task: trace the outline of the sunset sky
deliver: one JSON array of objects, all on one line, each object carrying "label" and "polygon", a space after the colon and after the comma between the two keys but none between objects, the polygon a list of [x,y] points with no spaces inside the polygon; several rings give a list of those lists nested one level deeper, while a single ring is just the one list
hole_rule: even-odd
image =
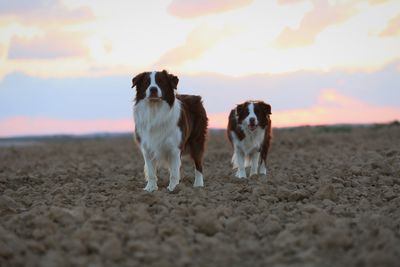
[{"label": "sunset sky", "polygon": [[180,78],[178,92],[202,95],[212,128],[225,128],[227,121],[227,114],[235,105],[248,99],[260,99],[272,104],[272,124],[277,127],[324,124],[389,122],[400,118],[400,0],[356,0],[340,1],[318,0],[153,0],[149,1],[55,0],[0,0],[0,137],[68,133],[121,132],[133,130],[132,101],[136,92],[131,88],[131,78],[142,71],[166,69]]}]

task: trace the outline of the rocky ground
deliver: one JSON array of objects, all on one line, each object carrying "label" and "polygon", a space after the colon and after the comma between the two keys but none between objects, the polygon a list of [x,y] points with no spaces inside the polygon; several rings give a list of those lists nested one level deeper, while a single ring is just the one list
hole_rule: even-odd
[{"label": "rocky ground", "polygon": [[253,177],[244,181],[234,178],[230,163],[232,151],[222,132],[214,132],[210,135],[205,163],[205,187],[201,189],[193,188],[194,173],[192,163],[185,158],[183,165],[183,180],[174,193],[167,193],[167,172],[161,172],[158,192],[144,193],[143,162],[140,153],[130,137],[30,142],[26,145],[3,145],[0,149],[0,266],[313,266],[399,266],[400,260],[400,126],[391,126],[360,128],[337,127],[303,128],[288,130],[275,130],[269,161],[269,177]]}]

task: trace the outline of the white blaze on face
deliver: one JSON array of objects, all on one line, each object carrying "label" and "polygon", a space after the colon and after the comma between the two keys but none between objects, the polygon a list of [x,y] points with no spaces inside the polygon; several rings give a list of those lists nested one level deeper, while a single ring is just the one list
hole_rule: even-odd
[{"label": "white blaze on face", "polygon": [[150,75],[150,83],[147,89],[146,90],[146,98],[149,98],[151,94],[151,88],[152,90],[156,89],[157,91],[157,97],[161,97],[162,95],[161,88],[157,85],[156,80],[156,71],[152,71]]},{"label": "white blaze on face", "polygon": [[245,118],[245,122],[247,126],[249,126],[251,121],[254,120],[252,125],[253,125],[257,126],[258,124],[258,119],[254,111],[254,104],[252,101],[248,106],[248,111],[249,113],[247,117]]}]

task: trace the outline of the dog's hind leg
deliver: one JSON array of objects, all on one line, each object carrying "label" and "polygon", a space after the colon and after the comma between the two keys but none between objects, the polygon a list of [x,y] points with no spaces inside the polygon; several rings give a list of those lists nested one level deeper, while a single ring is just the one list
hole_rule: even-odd
[{"label": "dog's hind leg", "polygon": [[203,169],[202,164],[202,160],[198,158],[197,158],[193,161],[195,161],[195,180],[193,186],[196,187],[202,187],[204,186]]},{"label": "dog's hind leg", "polygon": [[195,166],[195,178],[193,186],[196,187],[202,187],[204,186],[203,169],[203,160],[204,148],[198,144],[195,144],[193,141],[190,145],[190,154],[192,159],[193,159]]},{"label": "dog's hind leg", "polygon": [[180,154],[180,150],[176,149],[177,150],[172,151],[170,156],[169,159],[169,166],[170,176],[169,181],[168,190],[172,192],[179,183],[180,179],[180,169],[181,163]]}]

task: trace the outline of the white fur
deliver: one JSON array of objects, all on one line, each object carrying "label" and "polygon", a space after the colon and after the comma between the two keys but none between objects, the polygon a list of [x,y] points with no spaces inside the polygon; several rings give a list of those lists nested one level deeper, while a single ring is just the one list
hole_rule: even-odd
[{"label": "white fur", "polygon": [[266,174],[266,169],[263,162],[260,167],[260,172],[258,167],[260,154],[259,149],[261,146],[264,139],[265,131],[258,126],[253,132],[248,127],[250,122],[250,118],[254,117],[258,125],[258,119],[254,112],[254,104],[250,103],[248,106],[249,115],[243,120],[240,126],[245,134],[245,138],[243,140],[239,140],[239,139],[234,131],[231,131],[230,133],[233,144],[234,149],[234,153],[232,158],[233,168],[237,170],[236,176],[239,178],[246,178],[246,172],[245,168],[250,166],[250,176],[258,174]]},{"label": "white fur", "polygon": [[266,175],[267,173],[267,169],[265,165],[265,164],[264,160],[261,164],[260,168],[259,169],[259,174]]},{"label": "white fur", "polygon": [[157,168],[163,166],[168,168],[170,173],[170,182],[168,188],[171,192],[179,184],[180,178],[180,166],[181,164],[179,144],[181,143],[182,135],[180,128],[178,126],[178,121],[180,117],[181,109],[181,103],[177,98],[171,108],[165,101],[155,102],[151,102],[147,99],[143,99],[136,104],[134,108],[134,117],[136,130],[140,137],[140,145],[145,163],[145,176],[147,184],[144,190],[151,191],[157,190],[157,178],[156,174]]},{"label": "white fur", "polygon": [[151,71],[150,78],[150,84],[146,90],[146,97],[148,98],[150,95],[150,88],[154,87],[157,88],[157,96],[160,97],[162,96],[162,92],[161,89],[156,82],[155,75],[156,77],[156,73],[154,70],[152,73]]},{"label": "white fur", "polygon": [[203,178],[203,174],[196,169],[195,170],[195,176],[194,187],[203,187],[204,185]]},{"label": "white fur", "polygon": [[248,105],[248,109],[249,113],[247,117],[245,118],[244,123],[245,121],[248,126],[250,124],[250,120],[251,118],[255,119],[255,123],[257,126],[258,122],[258,119],[254,111],[254,103],[252,102]]}]

